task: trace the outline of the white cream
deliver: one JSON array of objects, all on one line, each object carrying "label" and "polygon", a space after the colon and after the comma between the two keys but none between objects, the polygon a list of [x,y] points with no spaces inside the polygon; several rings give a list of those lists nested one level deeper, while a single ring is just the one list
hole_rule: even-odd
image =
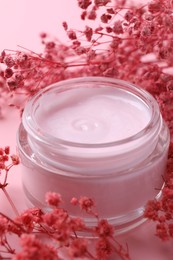
[{"label": "white cream", "polygon": [[106,88],[98,89],[88,88],[76,89],[69,91],[59,93],[55,104],[55,100],[49,103],[43,101],[42,105],[38,109],[38,118],[39,126],[46,132],[55,137],[68,141],[80,143],[93,144],[113,142],[130,137],[136,134],[146,127],[150,119],[150,114],[149,110],[143,102],[132,95],[112,88]]}]

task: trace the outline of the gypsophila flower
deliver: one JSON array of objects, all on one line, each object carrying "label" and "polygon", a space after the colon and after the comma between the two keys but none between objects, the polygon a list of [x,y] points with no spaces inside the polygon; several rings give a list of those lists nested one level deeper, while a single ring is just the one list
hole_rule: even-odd
[{"label": "gypsophila flower", "polygon": [[86,211],[87,212],[91,212],[93,207],[94,207],[94,201],[90,198],[83,196],[85,197],[81,197],[79,200],[79,204],[81,209]]},{"label": "gypsophila flower", "polygon": [[61,195],[54,192],[47,192],[46,194],[46,198],[45,200],[48,205],[49,203],[49,205],[54,207],[58,207],[59,205],[62,201]]},{"label": "gypsophila flower", "polygon": [[72,241],[70,252],[70,255],[73,257],[79,258],[80,257],[82,258],[87,256],[88,248],[87,249],[88,244],[87,240],[82,238],[78,238],[80,239],[76,239]]},{"label": "gypsophila flower", "polygon": [[97,255],[97,259],[105,260],[109,258],[107,257],[110,257],[112,253],[112,247],[110,241],[106,239],[102,239],[102,238],[98,240],[97,243],[96,249]]},{"label": "gypsophila flower", "polygon": [[78,2],[79,7],[83,9],[87,9],[89,5],[90,6],[92,2],[93,1],[87,0],[77,0]]},{"label": "gypsophila flower", "polygon": [[104,220],[100,220],[98,223],[98,226],[96,228],[96,233],[101,237],[113,237],[114,231],[113,226],[108,223],[108,221],[103,219]]},{"label": "gypsophila flower", "polygon": [[21,245],[23,250],[21,253],[17,253],[12,259],[13,260],[36,260],[34,259],[40,260],[44,260],[42,259],[49,260],[58,260],[62,259],[58,257],[58,255],[57,250],[53,247],[41,242],[38,238],[34,235],[23,234],[21,237]]}]

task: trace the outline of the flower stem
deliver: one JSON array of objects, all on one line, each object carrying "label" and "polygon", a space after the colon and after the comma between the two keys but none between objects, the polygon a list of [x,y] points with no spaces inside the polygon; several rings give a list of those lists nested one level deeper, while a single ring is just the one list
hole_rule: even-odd
[{"label": "flower stem", "polygon": [[5,188],[4,186],[2,189],[2,191],[3,191],[5,195],[13,210],[16,216],[19,216],[19,213],[12,200]]}]

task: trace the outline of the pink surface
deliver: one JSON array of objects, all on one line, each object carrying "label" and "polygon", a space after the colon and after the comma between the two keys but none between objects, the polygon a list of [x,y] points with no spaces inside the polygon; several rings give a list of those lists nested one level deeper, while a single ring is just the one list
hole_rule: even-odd
[{"label": "pink surface", "polygon": [[[40,0],[34,1],[36,0],[6,0],[4,1],[0,0],[0,9],[1,13],[0,18],[0,51],[5,48],[16,49],[18,45],[37,51],[41,50],[38,34],[43,31],[46,31],[56,36],[61,39],[65,39],[65,35],[61,27],[62,20],[66,20],[71,24],[73,28],[79,28],[79,19],[77,13],[78,12],[76,0],[45,0],[47,1]],[[173,251],[172,242],[162,242],[154,236],[154,225],[151,223],[146,223],[130,233],[125,235],[119,239],[128,244],[132,260],[173,260]],[[10,111],[7,118],[0,120],[0,146],[10,145],[13,151],[15,152],[15,142],[17,128],[19,123],[18,113]],[[21,177],[22,171],[19,165],[11,170],[9,181],[10,184],[7,190],[11,196],[19,210],[26,208],[26,207],[21,186]],[[2,192],[1,193],[0,211],[12,215],[12,213],[7,201]]]},{"label": "pink surface", "polygon": [[38,0],[37,1],[31,0],[6,0],[4,1],[0,0],[0,9],[1,13],[0,18],[0,36],[0,49],[8,48],[11,49],[16,49],[18,45],[31,49],[35,51],[39,51],[40,49],[39,33],[43,31],[47,32],[55,36],[61,40],[65,38],[65,34],[62,28],[62,23],[65,19],[74,28],[79,28],[80,21],[78,13],[77,2],[76,0],[44,0],[46,1]]}]

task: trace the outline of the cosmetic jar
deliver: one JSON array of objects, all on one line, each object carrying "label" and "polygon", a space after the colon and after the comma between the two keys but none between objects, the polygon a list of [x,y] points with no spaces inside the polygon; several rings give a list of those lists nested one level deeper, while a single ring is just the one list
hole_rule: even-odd
[{"label": "cosmetic jar", "polygon": [[99,218],[107,219],[115,228],[117,235],[125,232],[141,224],[145,219],[143,215],[147,201],[155,198],[159,199],[164,182],[164,178],[169,142],[169,131],[163,120],[156,100],[146,91],[128,82],[104,77],[83,77],[58,82],[40,91],[29,100],[25,107],[17,136],[18,148],[23,167],[22,174],[23,189],[28,205],[42,208],[46,210],[45,196],[46,192],[56,192],[62,195],[63,202],[62,206],[74,217],[81,217],[89,227],[95,226],[97,222],[96,218],[81,211],[78,207],[71,205],[70,201],[74,197],[78,198],[86,196],[94,200]]}]

